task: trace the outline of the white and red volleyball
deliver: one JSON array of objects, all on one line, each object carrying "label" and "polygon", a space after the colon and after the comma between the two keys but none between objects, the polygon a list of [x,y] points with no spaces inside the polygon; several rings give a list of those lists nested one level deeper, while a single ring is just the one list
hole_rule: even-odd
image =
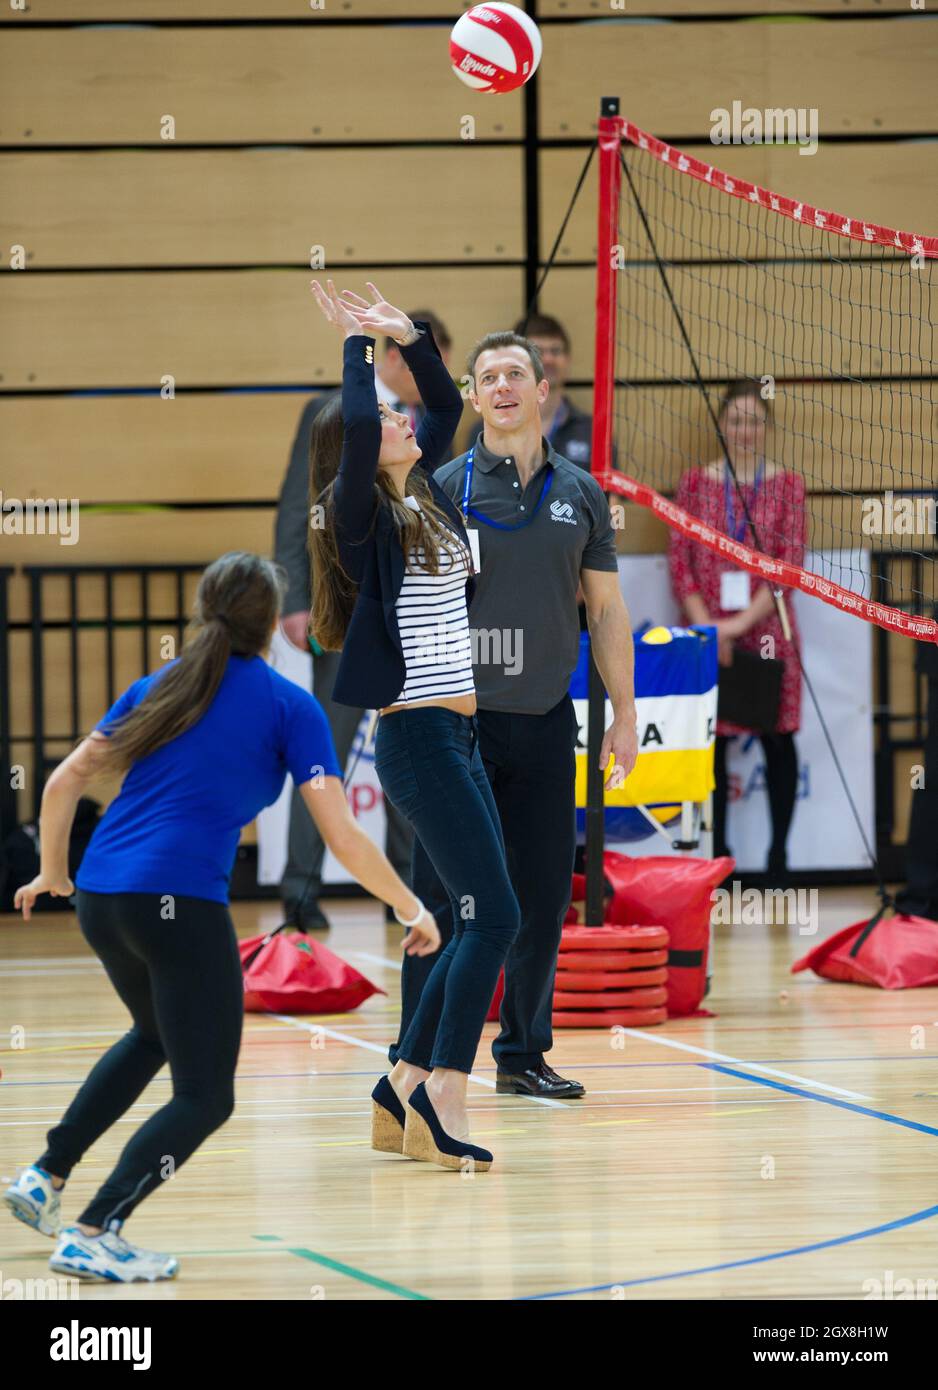
[{"label": "white and red volleyball", "polygon": [[516,5],[494,2],[475,5],[457,21],[451,33],[450,53],[453,72],[467,85],[482,93],[505,93],[521,87],[532,77],[540,62],[542,47],[540,32],[534,21]]}]

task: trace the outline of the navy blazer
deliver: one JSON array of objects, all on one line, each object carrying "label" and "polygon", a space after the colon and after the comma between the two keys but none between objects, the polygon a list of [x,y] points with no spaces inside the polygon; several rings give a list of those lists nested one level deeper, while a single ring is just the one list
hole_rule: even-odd
[{"label": "navy blazer", "polygon": [[[374,339],[361,334],[345,339],[342,389],[343,449],[334,489],[337,548],[343,568],[358,585],[358,593],[342,651],[332,696],[335,701],[358,708],[377,709],[394,703],[404,687],[407,670],[395,611],[405,572],[405,556],[391,510],[383,498],[376,502],[374,486],[380,453],[381,427],[374,377]],[[469,550],[468,539],[459,510],[430,475],[447,456],[462,414],[463,400],[443,363],[428,324],[420,322],[421,338],[400,350],[415,379],[427,412],[415,435],[423,454],[415,466],[424,468],[432,497]],[[470,575],[466,587],[467,607],[474,593],[475,580]]]}]

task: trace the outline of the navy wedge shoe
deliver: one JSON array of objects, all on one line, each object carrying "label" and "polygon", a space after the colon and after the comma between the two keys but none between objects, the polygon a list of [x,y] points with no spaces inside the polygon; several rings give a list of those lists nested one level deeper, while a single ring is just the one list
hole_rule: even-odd
[{"label": "navy wedge shoe", "polygon": [[372,1148],[382,1152],[403,1153],[405,1112],[386,1074],[380,1078],[372,1093]]},{"label": "navy wedge shoe", "polygon": [[442,1127],[424,1085],[421,1081],[415,1089],[407,1102],[403,1152],[406,1156],[435,1163],[446,1168],[461,1170],[488,1171],[493,1161],[492,1153],[482,1148],[448,1135]]}]

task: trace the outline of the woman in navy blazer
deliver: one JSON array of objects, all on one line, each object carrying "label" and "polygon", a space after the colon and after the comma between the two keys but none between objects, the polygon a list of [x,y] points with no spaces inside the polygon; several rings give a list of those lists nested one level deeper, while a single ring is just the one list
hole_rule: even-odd
[{"label": "woman in navy blazer", "polygon": [[[313,606],[309,631],[325,649],[343,651],[332,697],[341,703],[380,710],[375,765],[385,794],[411,822],[450,897],[456,931],[435,964],[394,1067],[373,1090],[373,1147],[439,1163],[446,1168],[487,1170],[492,1154],[468,1142],[466,1087],[498,975],[521,919],[509,877],[498,814],[478,748],[467,607],[474,588],[469,540],[459,512],[430,474],[446,457],[462,413],[462,397],[449,376],[427,324],[414,324],[369,284],[372,302],[328,283],[312,287],[322,312],[344,338],[343,393],[319,412],[311,436],[311,550]],[[374,336],[393,337],[415,379],[427,412],[415,435],[406,416],[377,401],[374,372]]]}]

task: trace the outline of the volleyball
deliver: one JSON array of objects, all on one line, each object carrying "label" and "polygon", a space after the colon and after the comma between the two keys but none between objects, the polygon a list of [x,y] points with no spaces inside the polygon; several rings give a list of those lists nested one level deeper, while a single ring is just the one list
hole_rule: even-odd
[{"label": "volleyball", "polygon": [[538,27],[530,17],[515,5],[495,2],[475,5],[457,21],[451,33],[450,54],[453,71],[465,84],[482,93],[505,93],[523,86],[534,74],[541,58],[542,42]]}]

